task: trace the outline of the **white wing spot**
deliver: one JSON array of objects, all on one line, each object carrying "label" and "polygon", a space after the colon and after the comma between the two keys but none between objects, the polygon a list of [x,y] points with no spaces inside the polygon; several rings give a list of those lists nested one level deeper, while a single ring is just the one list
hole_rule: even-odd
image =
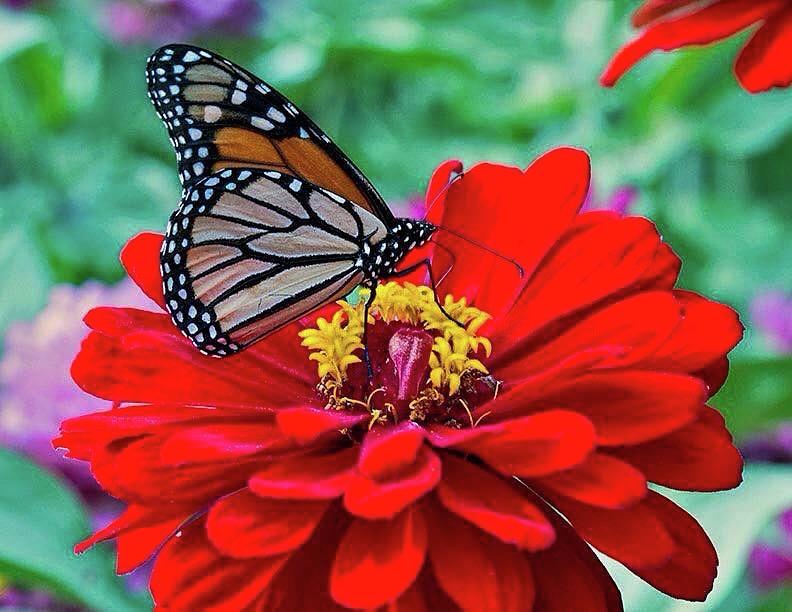
[{"label": "white wing spot", "polygon": [[276,121],[281,123],[285,122],[286,118],[284,114],[274,107],[270,107],[267,112],[267,116]]},{"label": "white wing spot", "polygon": [[200,58],[200,56],[191,50],[184,55],[183,60],[184,62],[188,62],[189,63],[198,61]]},{"label": "white wing spot", "polygon": [[203,134],[202,131],[196,128],[190,128],[188,131],[190,138],[195,141],[201,138]]},{"label": "white wing spot", "polygon": [[236,105],[240,105],[245,101],[247,96],[244,92],[239,90],[235,90],[231,98],[231,102]]},{"label": "white wing spot", "polygon": [[251,124],[255,127],[265,130],[270,130],[274,128],[274,124],[266,119],[257,116],[253,116],[251,119]]},{"label": "white wing spot", "polygon": [[207,105],[204,110],[204,120],[209,123],[213,123],[219,120],[222,116],[222,112],[220,108],[216,106],[212,105]]},{"label": "white wing spot", "polygon": [[294,179],[289,185],[289,187],[292,191],[297,192],[299,191],[302,185],[301,181]]}]

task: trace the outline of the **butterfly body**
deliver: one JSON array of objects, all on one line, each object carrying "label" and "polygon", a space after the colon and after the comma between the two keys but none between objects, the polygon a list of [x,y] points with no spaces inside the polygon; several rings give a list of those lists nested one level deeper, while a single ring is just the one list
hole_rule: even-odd
[{"label": "butterfly body", "polygon": [[436,229],[429,222],[396,218],[365,176],[316,124],[274,88],[237,65],[209,51],[186,45],[165,45],[149,58],[146,72],[149,95],[175,149],[183,191],[180,205],[171,216],[160,255],[165,303],[177,327],[205,354],[222,357],[236,353],[272,332],[331,301],[342,298],[360,284],[373,289],[381,279],[391,275],[408,252],[428,241]]},{"label": "butterfly body", "polygon": [[394,273],[398,264],[412,249],[422,246],[429,240],[436,229],[430,222],[405,218],[398,218],[395,225],[389,229],[387,236],[377,244],[364,243],[359,258],[359,263],[364,275],[363,285],[373,289],[380,279],[388,277]]}]

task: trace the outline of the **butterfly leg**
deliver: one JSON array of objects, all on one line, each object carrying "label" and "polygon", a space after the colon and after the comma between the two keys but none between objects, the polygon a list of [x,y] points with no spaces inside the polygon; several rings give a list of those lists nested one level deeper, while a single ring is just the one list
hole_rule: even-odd
[{"label": "butterfly leg", "polygon": [[370,384],[373,378],[373,369],[371,363],[367,340],[368,336],[368,318],[370,309],[376,297],[376,289],[377,285],[375,282],[370,289],[370,294],[366,301],[364,306],[362,342],[364,347],[364,352],[363,356],[367,374],[367,382]]},{"label": "butterfly leg", "polygon": [[437,284],[434,277],[431,261],[427,258],[420,261],[402,270],[396,271],[389,275],[391,278],[396,278],[405,276],[422,267],[426,267],[429,276],[435,303],[445,317],[459,326],[464,328],[463,324],[450,315],[440,301],[437,292]]}]

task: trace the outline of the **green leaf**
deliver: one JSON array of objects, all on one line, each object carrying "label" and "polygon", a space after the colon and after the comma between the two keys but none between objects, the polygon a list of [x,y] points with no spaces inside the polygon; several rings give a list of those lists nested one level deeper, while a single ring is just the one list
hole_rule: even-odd
[{"label": "green leaf", "polygon": [[0,61],[1,61],[35,45],[44,42],[49,34],[47,21],[33,14],[0,10]]},{"label": "green leaf", "polygon": [[46,589],[62,598],[79,603],[94,610],[134,611],[148,608],[144,599],[131,597],[125,590],[123,579],[114,575],[112,557],[107,549],[97,548],[77,558],[72,552],[73,544],[90,532],[89,520],[76,495],[54,476],[17,454],[4,449],[0,449],[0,526],[0,574],[11,583]]},{"label": "green leaf", "polygon": [[792,466],[755,465],[746,468],[742,485],[735,490],[711,494],[697,493],[683,493],[665,490],[660,491],[681,506],[697,519],[713,541],[719,556],[718,576],[713,589],[705,603],[695,603],[675,600],[657,591],[611,560],[605,559],[606,565],[622,591],[626,610],[639,610],[643,612],[673,612],[713,610],[724,603],[738,585],[745,572],[749,552],[761,530],[781,512],[792,505]]},{"label": "green leaf", "polygon": [[[0,335],[12,321],[30,317],[44,305],[50,284],[48,272],[44,261],[26,230],[19,226],[6,228],[0,236],[0,284],[3,288],[4,297],[0,301]],[[0,222],[8,219],[0,214]]]},{"label": "green leaf", "polygon": [[770,427],[782,421],[792,419],[792,356],[743,359],[732,363],[727,384],[714,398],[713,403],[725,416],[730,430],[738,439],[752,432]]}]

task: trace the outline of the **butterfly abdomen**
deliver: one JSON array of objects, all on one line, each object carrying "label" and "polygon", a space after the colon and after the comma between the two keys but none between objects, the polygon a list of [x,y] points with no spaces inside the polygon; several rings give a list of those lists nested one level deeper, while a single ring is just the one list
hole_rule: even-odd
[{"label": "butterfly abdomen", "polygon": [[361,254],[361,267],[365,278],[363,284],[369,286],[374,286],[381,279],[392,275],[399,262],[413,249],[424,244],[429,240],[436,229],[430,222],[411,219],[399,218],[393,227],[389,229],[387,236],[372,246],[365,242]]}]

